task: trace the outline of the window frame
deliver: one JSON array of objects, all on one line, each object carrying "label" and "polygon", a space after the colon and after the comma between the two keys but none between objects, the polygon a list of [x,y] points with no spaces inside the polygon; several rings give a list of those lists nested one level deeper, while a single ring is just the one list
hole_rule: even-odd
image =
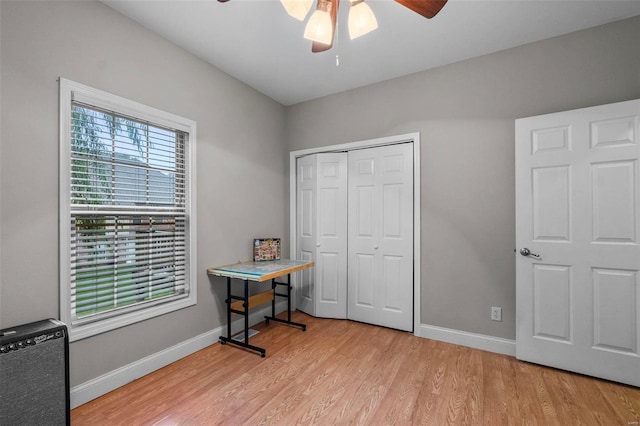
[{"label": "window frame", "polygon": [[[59,259],[60,319],[68,326],[70,342],[79,340],[191,306],[197,304],[196,233],[196,135],[197,127],[195,121],[136,102],[68,79],[60,78],[59,92],[60,110],[59,141],[60,145],[59,200]],[[188,288],[188,296],[164,303],[144,307],[87,323],[72,324],[70,289],[71,254],[70,250],[71,234],[71,139],[72,105],[73,100],[140,120],[188,133],[188,139],[185,144],[185,157],[186,235],[186,280]]]}]

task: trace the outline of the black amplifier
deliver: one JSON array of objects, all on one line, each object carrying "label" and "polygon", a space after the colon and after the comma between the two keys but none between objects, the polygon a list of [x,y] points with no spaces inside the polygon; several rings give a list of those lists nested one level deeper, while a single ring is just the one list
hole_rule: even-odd
[{"label": "black amplifier", "polygon": [[54,319],[49,319],[0,330],[0,425],[70,425],[70,398],[68,353],[69,344],[66,324]]}]

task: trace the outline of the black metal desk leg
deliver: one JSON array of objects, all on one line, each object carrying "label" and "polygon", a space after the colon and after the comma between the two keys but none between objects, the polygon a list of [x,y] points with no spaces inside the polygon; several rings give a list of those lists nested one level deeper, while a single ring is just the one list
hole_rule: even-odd
[{"label": "black metal desk leg", "polygon": [[[270,320],[271,320],[286,324],[299,327],[304,331],[306,331],[306,325],[304,324],[291,321],[291,296],[290,274],[287,275],[287,283],[283,283],[275,282],[275,280],[272,280],[272,287],[274,290],[274,298],[272,302],[272,316],[265,316],[266,322],[268,325]],[[287,298],[287,320],[280,319],[275,317],[275,296],[283,297]],[[287,288],[287,293],[279,293],[275,290],[277,285],[286,286]]]},{"label": "black metal desk leg", "polygon": [[286,284],[287,288],[287,318],[290,323],[291,321],[291,291],[290,278],[290,274],[287,275],[287,280]]},{"label": "black metal desk leg", "polygon": [[[231,295],[231,278],[227,276],[227,298],[226,302],[227,306],[227,337],[221,335],[219,339],[222,345],[228,343],[259,352],[263,359],[266,355],[266,349],[248,344],[249,338],[249,285],[248,280],[244,280],[244,295],[243,297]],[[243,332],[244,336],[244,341],[237,340],[232,337],[231,318],[232,313],[244,316],[244,328]],[[243,311],[232,309],[232,300],[243,300]]]},{"label": "black metal desk leg", "polygon": [[247,345],[249,342],[249,287],[248,280],[244,280],[244,301],[243,305],[244,309],[244,341]]},{"label": "black metal desk leg", "polygon": [[231,278],[227,276],[227,298],[226,302],[227,306],[227,338],[231,338],[232,334],[231,321],[231,302],[232,304],[231,297]]}]

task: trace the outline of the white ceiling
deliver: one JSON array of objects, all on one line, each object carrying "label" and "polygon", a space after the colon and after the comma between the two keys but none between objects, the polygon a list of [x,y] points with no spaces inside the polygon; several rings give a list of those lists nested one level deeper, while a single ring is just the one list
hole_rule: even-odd
[{"label": "white ceiling", "polygon": [[288,16],[278,0],[233,0],[223,3],[213,0],[101,0],[104,3],[284,105],[289,105],[501,50],[630,17],[640,14],[640,0],[615,1],[567,0],[450,0],[436,17],[429,20],[390,0],[366,0],[378,19],[379,29],[356,40],[349,40],[347,28],[348,0],[342,0],[339,10],[337,40],[332,50],[322,53],[311,53],[310,42],[303,38],[305,23]]}]

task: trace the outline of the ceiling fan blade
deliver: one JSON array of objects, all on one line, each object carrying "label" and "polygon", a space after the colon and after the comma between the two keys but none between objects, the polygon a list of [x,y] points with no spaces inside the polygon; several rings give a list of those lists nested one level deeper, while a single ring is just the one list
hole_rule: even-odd
[{"label": "ceiling fan blade", "polygon": [[[337,18],[337,13],[339,5],[339,0],[329,0],[331,4],[331,8],[330,13],[333,29],[333,31],[331,39],[331,43],[327,45],[317,42],[312,42],[312,52],[315,53],[323,52],[332,48],[333,42],[335,35],[336,26]],[[318,2],[318,9],[320,6],[320,0]]]},{"label": "ceiling fan blade", "polygon": [[444,6],[447,2],[447,0],[395,0],[395,1],[417,13],[429,19],[434,17]]}]

